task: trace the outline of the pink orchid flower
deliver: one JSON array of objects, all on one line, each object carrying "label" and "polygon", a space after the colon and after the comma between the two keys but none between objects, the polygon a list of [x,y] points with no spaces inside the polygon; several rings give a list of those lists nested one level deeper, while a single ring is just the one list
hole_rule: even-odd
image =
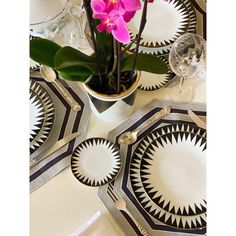
[{"label": "pink orchid flower", "polygon": [[141,4],[139,0],[93,0],[91,1],[91,5],[93,12],[93,18],[98,19],[100,19],[100,23],[97,27],[97,29],[101,32],[104,30],[111,32],[115,39],[120,42],[125,44],[129,42],[130,40],[130,35],[128,31],[127,24],[132,18],[137,10],[141,8]]}]

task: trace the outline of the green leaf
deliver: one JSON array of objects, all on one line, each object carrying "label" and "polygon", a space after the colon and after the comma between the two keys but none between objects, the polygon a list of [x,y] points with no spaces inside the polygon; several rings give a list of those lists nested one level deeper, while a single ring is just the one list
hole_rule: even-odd
[{"label": "green leaf", "polygon": [[77,73],[82,74],[85,72],[85,74],[98,74],[97,67],[96,63],[91,62],[73,61],[67,61],[63,63],[56,67],[54,68],[58,71],[73,74]]},{"label": "green leaf", "polygon": [[76,76],[88,77],[89,76],[93,74],[90,69],[89,69],[86,67],[77,65],[77,66],[72,67],[74,68],[69,67],[69,69],[65,69],[67,68],[60,70],[56,70],[60,73]]},{"label": "green leaf", "polygon": [[89,56],[85,54],[74,48],[67,46],[66,46],[57,51],[54,58],[54,62],[57,67],[66,62],[78,61],[85,62],[95,62],[95,58],[93,56]]},{"label": "green leaf", "polygon": [[[145,71],[148,72],[158,74],[164,74],[168,72],[168,68],[166,64],[163,60],[156,56],[148,54],[145,54],[139,53],[137,57],[137,61],[135,66],[135,70]],[[132,69],[134,58],[135,55],[133,54],[128,56],[127,56],[123,62],[122,63],[121,68],[122,72],[125,71],[131,71]]]},{"label": "green leaf", "polygon": [[59,76],[64,79],[67,80],[71,81],[84,82],[88,79],[88,76],[77,75],[73,75],[61,72],[59,72]]},{"label": "green leaf", "polygon": [[54,57],[57,52],[61,47],[57,44],[49,40],[41,38],[36,38],[38,39],[32,39],[30,42],[30,57],[35,61],[41,64],[54,68]]}]

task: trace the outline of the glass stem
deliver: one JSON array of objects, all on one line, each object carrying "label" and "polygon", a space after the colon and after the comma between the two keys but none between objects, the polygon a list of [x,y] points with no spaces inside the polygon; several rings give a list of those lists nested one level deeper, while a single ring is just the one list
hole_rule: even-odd
[{"label": "glass stem", "polygon": [[180,79],[179,87],[178,88],[178,92],[177,90],[178,94],[181,94],[183,90],[182,89],[185,77],[183,76],[181,76]]},{"label": "glass stem", "polygon": [[84,38],[84,34],[83,27],[82,18],[81,20],[82,15],[78,15],[80,16],[77,16],[77,19],[75,16],[75,20],[78,27],[80,38],[82,41]]}]

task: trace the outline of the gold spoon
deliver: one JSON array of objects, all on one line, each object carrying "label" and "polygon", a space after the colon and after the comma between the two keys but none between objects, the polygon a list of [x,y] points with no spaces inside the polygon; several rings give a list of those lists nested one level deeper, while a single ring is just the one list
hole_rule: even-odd
[{"label": "gold spoon", "polygon": [[128,145],[133,143],[137,140],[137,136],[140,131],[145,129],[148,126],[152,124],[163,117],[169,114],[171,110],[169,107],[166,107],[160,110],[160,111],[156,113],[147,120],[142,126],[137,129],[133,130],[135,131],[130,131],[126,132],[119,137],[118,142],[120,144],[126,144]]},{"label": "gold spoon", "polygon": [[56,79],[57,79],[56,74],[53,69],[44,65],[40,65],[40,73],[44,80],[51,83],[54,83],[55,85],[66,100],[70,106],[71,106],[72,110],[77,112],[81,110],[81,107],[75,100],[64,88]]}]

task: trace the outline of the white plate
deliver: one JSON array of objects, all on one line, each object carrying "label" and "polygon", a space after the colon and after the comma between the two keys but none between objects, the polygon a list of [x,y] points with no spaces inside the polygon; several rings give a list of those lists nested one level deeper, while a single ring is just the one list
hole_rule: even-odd
[{"label": "white plate", "polygon": [[32,35],[37,36],[42,36],[44,31],[44,23],[47,18],[48,21],[47,17],[50,16],[54,19],[56,18],[60,19],[63,15],[63,11],[66,6],[67,2],[67,0],[31,0],[30,3],[30,30]]},{"label": "white plate", "polygon": [[47,92],[41,85],[34,81],[30,80],[30,95],[29,99],[30,113],[30,154],[31,154],[44,144],[48,137],[52,128],[54,120],[54,106],[53,102],[51,98]]},{"label": "white plate", "polygon": [[71,168],[73,173],[77,180],[86,185],[91,186],[95,186],[95,187],[104,185],[110,182],[116,177],[119,172],[121,166],[121,162],[119,150],[114,144],[107,140],[102,138],[92,138],[86,140],[79,145],[75,150],[72,156],[71,161]]},{"label": "white plate", "polygon": [[147,137],[140,142],[136,149],[131,161],[130,170],[130,174],[131,184],[135,195],[140,203],[149,214],[164,223],[174,227],[186,229],[194,229],[201,228],[206,226],[206,164],[206,146],[205,131],[194,126],[182,124],[175,124],[162,127],[147,135]]},{"label": "white plate", "polygon": [[[160,55],[166,55],[169,51],[172,43],[181,35],[187,32],[195,33],[196,23],[196,15],[193,7],[190,0],[173,0],[168,3],[162,0],[160,1],[155,1],[152,3],[148,4],[147,15],[147,21],[144,30],[142,34],[142,39],[140,43],[139,51],[141,52]],[[134,17],[130,22],[128,26],[131,34],[131,40],[135,37],[138,32],[139,28],[142,11],[137,11]],[[131,47],[131,51],[135,50],[136,45],[135,44]]]}]

